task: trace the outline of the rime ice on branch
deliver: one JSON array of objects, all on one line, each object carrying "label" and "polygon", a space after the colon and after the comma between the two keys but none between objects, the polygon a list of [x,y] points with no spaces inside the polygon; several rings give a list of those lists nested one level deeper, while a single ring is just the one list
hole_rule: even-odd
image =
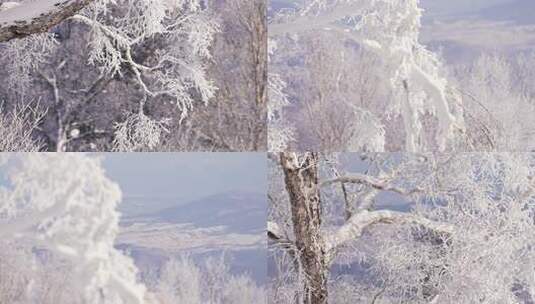
[{"label": "rime ice on branch", "polygon": [[[270,179],[270,220],[267,225],[267,233],[274,258],[272,293],[275,303],[285,303],[288,295],[295,299],[293,303],[315,304],[336,303],[371,303],[379,298],[382,303],[470,303],[488,299],[485,303],[529,303],[535,294],[535,246],[534,225],[535,203],[535,158],[533,154],[517,153],[475,153],[414,155],[394,153],[390,154],[378,153],[346,154],[351,157],[358,155],[360,159],[343,164],[344,156],[309,153],[284,153],[272,158],[276,176]],[[356,269],[335,276],[338,266],[359,265]]]},{"label": "rime ice on branch", "polygon": [[[412,152],[432,150],[434,145],[440,151],[446,150],[449,144],[454,142],[456,135],[464,133],[464,124],[462,116],[460,97],[453,93],[441,70],[442,66],[436,55],[428,50],[418,42],[422,10],[418,6],[418,0],[310,0],[300,10],[283,18],[284,21],[270,23],[270,33],[272,38],[283,35],[296,35],[309,31],[326,29],[337,32],[356,42],[367,50],[376,54],[384,61],[385,68],[383,72],[384,80],[390,82],[393,94],[389,104],[389,111],[402,117],[405,132],[405,150]],[[422,117],[425,113],[437,118],[436,143],[426,143],[424,139]],[[376,138],[377,134],[371,134],[367,137]]]},{"label": "rime ice on branch", "polygon": [[[216,87],[207,75],[208,66],[212,58],[210,50],[218,25],[210,12],[208,2],[204,0],[124,0],[72,1],[45,0],[41,1],[23,1],[16,5],[6,5],[0,13],[0,49],[5,49],[0,58],[8,62],[14,61],[7,54],[26,54],[20,57],[33,58],[29,51],[25,53],[16,37],[34,38],[62,21],[76,22],[89,31],[88,52],[88,63],[98,67],[101,76],[107,78],[122,77],[128,74],[133,80],[139,93],[138,110],[121,115],[123,121],[116,124],[116,139],[113,149],[118,150],[130,149],[151,150],[159,141],[159,136],[154,136],[148,140],[140,140],[139,134],[157,134],[168,132],[162,119],[156,119],[147,115],[148,104],[152,102],[168,102],[177,108],[177,121],[183,121],[197,103],[207,104],[215,95]],[[8,76],[16,80],[27,78],[28,70],[34,70],[36,63],[25,59],[24,67],[19,69],[9,69],[15,71]],[[141,62],[135,51],[151,43],[157,45],[149,63]],[[54,75],[44,75],[45,80],[56,93],[56,99],[62,100]],[[35,43],[45,49],[43,39],[30,39],[30,50]],[[66,128],[61,125],[58,129],[65,134],[58,134],[56,141],[65,141]],[[58,151],[64,151],[64,145],[58,145]],[[60,116],[57,124],[64,123]],[[134,121],[147,123],[130,123]]]}]

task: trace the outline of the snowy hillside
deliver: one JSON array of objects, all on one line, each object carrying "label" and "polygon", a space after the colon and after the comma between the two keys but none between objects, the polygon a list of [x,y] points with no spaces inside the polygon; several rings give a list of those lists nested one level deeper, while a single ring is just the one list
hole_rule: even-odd
[{"label": "snowy hillside", "polygon": [[482,9],[477,14],[483,18],[490,20],[503,21],[510,21],[514,22],[518,24],[535,24],[535,1],[525,0],[514,0],[499,4],[489,7]]},{"label": "snowy hillside", "polygon": [[260,194],[241,192],[228,192],[207,197],[184,204],[164,209],[149,216],[162,221],[174,223],[193,223],[198,227],[227,226],[230,231],[263,231],[264,227],[263,223],[266,217],[267,208],[265,196]]},{"label": "snowy hillside", "polygon": [[421,0],[420,2],[423,9],[425,9],[427,15],[435,16],[447,16],[464,14],[477,12],[481,10],[500,5],[504,5],[507,6],[516,0],[452,0],[448,1],[438,0]]},{"label": "snowy hillside", "polygon": [[[224,253],[229,259],[231,273],[249,273],[258,283],[264,283],[266,276],[266,242],[264,234],[266,213],[267,207],[263,195],[243,192],[228,192],[185,203],[179,200],[156,198],[157,204],[150,204],[151,198],[137,198],[129,203],[121,222],[120,232],[115,246],[133,257],[137,266],[142,270],[154,269],[159,267],[170,258],[186,253],[191,254],[194,259],[202,260],[208,257],[216,257]],[[138,206],[152,206],[144,211]]]},{"label": "snowy hillside", "polygon": [[199,252],[204,252],[218,250],[227,250],[234,251],[255,249],[265,247],[265,239],[263,234],[229,233],[225,226],[217,226],[206,228],[200,228],[190,224],[172,224],[159,222],[157,223],[135,223],[121,229],[116,244],[149,249],[166,254],[176,254],[182,251]]},{"label": "snowy hillside", "polygon": [[483,52],[498,52],[507,55],[535,49],[535,2],[522,0],[474,1],[449,1],[423,0],[422,5],[425,10],[423,17],[423,23],[421,41],[434,50],[440,50],[449,63],[464,63],[472,61]]}]

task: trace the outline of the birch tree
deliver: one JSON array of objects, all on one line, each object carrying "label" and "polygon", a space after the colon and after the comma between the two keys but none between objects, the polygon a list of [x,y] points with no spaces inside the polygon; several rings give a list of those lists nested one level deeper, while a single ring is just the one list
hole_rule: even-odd
[{"label": "birch tree", "polygon": [[450,233],[451,229],[448,225],[444,225],[419,216],[391,211],[369,211],[368,209],[373,202],[373,193],[360,203],[359,210],[353,213],[348,205],[346,223],[330,235],[322,232],[323,208],[319,187],[335,183],[364,183],[369,185],[374,189],[383,189],[398,192],[404,194],[410,194],[412,190],[407,190],[364,177],[340,177],[322,182],[319,181],[318,155],[314,153],[299,154],[293,153],[280,153],[280,165],[284,174],[284,182],[288,196],[291,214],[290,225],[294,231],[290,233],[282,229],[280,224],[275,222],[268,222],[268,236],[273,243],[288,248],[288,252],[292,255],[303,274],[303,290],[298,291],[299,303],[328,303],[328,273],[337,251],[341,247],[346,243],[360,236],[367,227],[380,223],[413,223],[443,233]]},{"label": "birch tree", "polygon": [[[533,278],[530,274],[535,266],[532,235],[529,231],[533,228],[533,156],[526,154],[469,154],[447,155],[375,154],[346,154],[345,157],[360,157],[361,172],[350,171],[333,155],[284,153],[273,157],[275,172],[269,195],[271,209],[267,232],[275,263],[286,263],[273,270],[272,294],[274,303],[354,303],[397,303],[404,300],[413,303],[530,303],[533,295]],[[330,275],[339,265],[344,263],[364,267],[357,275]],[[398,201],[392,205],[384,204],[389,200]]]}]

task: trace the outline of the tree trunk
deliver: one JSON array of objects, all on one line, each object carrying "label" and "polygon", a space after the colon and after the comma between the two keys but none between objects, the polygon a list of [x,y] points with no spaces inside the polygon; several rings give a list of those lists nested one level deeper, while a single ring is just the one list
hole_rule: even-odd
[{"label": "tree trunk", "polygon": [[318,181],[317,154],[313,153],[306,153],[298,156],[296,153],[280,153],[280,160],[285,176],[286,189],[289,195],[291,207],[292,219],[295,238],[295,242],[298,252],[298,257],[304,273],[304,304],[326,304],[328,295],[327,284],[329,267],[324,248],[324,243],[321,234],[321,202]]}]

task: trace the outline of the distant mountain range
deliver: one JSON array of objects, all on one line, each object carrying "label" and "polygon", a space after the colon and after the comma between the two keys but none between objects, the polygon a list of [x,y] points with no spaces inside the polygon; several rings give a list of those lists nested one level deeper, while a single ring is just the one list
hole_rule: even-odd
[{"label": "distant mountain range", "polygon": [[424,23],[434,20],[444,21],[451,20],[465,20],[476,19],[492,21],[510,21],[522,25],[531,24],[535,24],[535,1],[531,0],[473,0],[469,1],[465,0],[452,0],[448,1],[438,0],[424,0],[420,2],[425,11],[423,17]]},{"label": "distant mountain range", "polygon": [[[425,9],[424,20],[436,19],[451,19],[449,18],[460,19],[470,17],[474,17],[496,21],[513,21],[519,24],[535,24],[535,0],[451,0],[447,1],[441,0],[420,0],[421,7]],[[275,12],[285,8],[296,8],[296,0],[269,0],[269,12]]]},{"label": "distant mountain range", "polygon": [[184,204],[167,208],[147,216],[156,220],[171,223],[191,223],[198,227],[226,226],[229,231],[242,233],[251,232],[257,232],[265,229],[265,225],[267,216],[267,200],[265,195],[255,193],[237,192],[230,192],[210,196]]},{"label": "distant mountain range", "polygon": [[482,9],[478,12],[478,16],[479,16],[485,19],[499,21],[513,21],[518,24],[524,25],[531,24],[535,24],[535,1],[531,0],[517,0],[510,3],[499,4],[491,7]]},{"label": "distant mountain range", "polygon": [[[422,5],[428,8],[424,14],[424,20],[420,40],[432,50],[441,52],[446,61],[451,64],[465,64],[471,62],[483,53],[491,53],[496,52],[508,56],[515,56],[519,53],[535,51],[535,0],[493,0],[486,3],[478,0],[466,1],[462,8],[456,8],[453,3],[436,0],[423,0]],[[453,10],[446,9],[446,7],[453,8]]]},{"label": "distant mountain range", "polygon": [[477,12],[483,9],[491,7],[498,5],[502,5],[507,4],[516,0],[450,0],[446,1],[442,0],[420,0],[420,6],[426,11],[424,15],[429,14],[435,16],[456,15],[460,15],[464,14]]},{"label": "distant mountain range", "polygon": [[129,198],[122,211],[125,216],[122,218],[120,232],[117,240],[116,247],[130,254],[139,268],[144,270],[157,269],[164,262],[174,256],[187,252],[191,254],[194,259],[200,262],[208,256],[218,256],[224,252],[228,253],[231,271],[235,273],[248,273],[259,283],[264,284],[266,277],[266,260],[267,250],[264,237],[267,213],[267,204],[265,195],[255,193],[239,192],[227,192],[188,202],[182,202],[176,198]]},{"label": "distant mountain range", "polygon": [[118,211],[123,215],[123,219],[126,218],[142,216],[149,214],[155,213],[163,209],[178,205],[183,199],[179,197],[174,197],[138,196],[125,196],[122,203],[119,206]]}]

